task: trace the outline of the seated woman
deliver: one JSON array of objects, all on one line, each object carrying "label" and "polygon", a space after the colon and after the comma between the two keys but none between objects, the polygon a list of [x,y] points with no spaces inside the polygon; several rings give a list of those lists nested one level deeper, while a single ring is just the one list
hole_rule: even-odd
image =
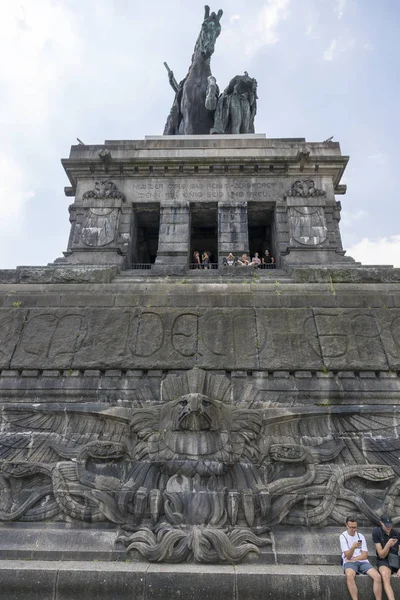
[{"label": "seated woman", "polygon": [[226,266],[235,266],[236,262],[236,259],[234,255],[233,255],[231,251],[227,256],[223,258],[223,265]]},{"label": "seated woman", "polygon": [[259,257],[259,253],[257,252],[255,252],[255,254],[250,264],[252,266],[258,267],[261,263],[261,259]]},{"label": "seated woman", "polygon": [[243,253],[240,259],[238,259],[237,264],[241,266],[248,266],[250,261],[249,260],[246,253]]},{"label": "seated woman", "polygon": [[194,251],[193,256],[193,268],[195,269],[199,269],[201,268],[201,264],[200,255],[198,251]]}]

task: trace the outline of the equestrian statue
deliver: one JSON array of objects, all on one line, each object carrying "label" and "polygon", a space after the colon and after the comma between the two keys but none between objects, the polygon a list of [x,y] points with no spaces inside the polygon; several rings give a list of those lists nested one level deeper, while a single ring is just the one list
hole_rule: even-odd
[{"label": "equestrian statue", "polygon": [[[173,73],[165,62],[168,73],[170,83],[175,93],[175,97],[164,131],[164,135],[180,135],[209,134],[214,124],[214,110],[209,110],[206,106],[207,89],[209,84],[208,79],[211,75],[210,61],[215,47],[215,42],[221,31],[220,20],[224,11],[219,10],[217,14],[213,11],[210,15],[210,6],[205,6],[204,20],[195,46],[191,64],[185,78],[178,84]],[[213,104],[215,108],[219,93],[216,87],[217,95]]]}]

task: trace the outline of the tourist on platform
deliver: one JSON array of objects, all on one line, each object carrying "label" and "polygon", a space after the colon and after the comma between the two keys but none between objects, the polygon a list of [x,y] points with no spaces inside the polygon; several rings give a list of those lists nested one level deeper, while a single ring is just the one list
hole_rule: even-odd
[{"label": "tourist on platform", "polygon": [[202,262],[201,262],[203,269],[211,269],[211,265],[210,256],[211,255],[209,251],[204,251],[202,255]]},{"label": "tourist on platform", "polygon": [[380,520],[380,526],[373,529],[372,538],[376,548],[377,566],[379,572],[382,578],[384,589],[388,600],[395,600],[395,596],[390,581],[391,575],[395,572],[400,579],[399,558],[399,545],[400,533],[393,529],[391,517],[387,515],[383,515]]},{"label": "tourist on platform", "polygon": [[241,266],[248,266],[250,262],[246,253],[243,253],[240,259],[238,259],[237,264]]},{"label": "tourist on platform", "polygon": [[255,254],[251,261],[250,265],[257,267],[261,264],[261,259],[259,257],[259,253],[257,252],[255,252]]},{"label": "tourist on platform", "polygon": [[236,264],[236,259],[232,252],[230,252],[227,256],[223,258],[223,265],[226,266],[235,266]]},{"label": "tourist on platform", "polygon": [[340,541],[342,556],[342,562],[343,568],[346,578],[347,587],[352,600],[358,600],[358,592],[355,580],[356,574],[366,574],[373,579],[373,592],[376,600],[382,600],[382,580],[380,574],[371,564],[368,560],[368,551],[365,537],[359,533],[356,520],[353,516],[346,517],[346,531],[340,534]]},{"label": "tourist on platform", "polygon": [[273,256],[271,256],[269,250],[265,250],[264,256],[262,258],[262,265],[264,265],[263,269],[264,268],[271,269],[275,268],[275,260]]},{"label": "tourist on platform", "polygon": [[200,269],[201,267],[201,262],[200,255],[198,251],[194,251],[193,256],[193,264],[194,262],[193,268],[196,269]]}]

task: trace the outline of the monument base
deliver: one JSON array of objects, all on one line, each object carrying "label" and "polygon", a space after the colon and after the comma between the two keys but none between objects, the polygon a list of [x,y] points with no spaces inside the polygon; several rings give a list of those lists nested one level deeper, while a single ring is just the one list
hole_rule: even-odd
[{"label": "monument base", "polygon": [[[282,600],[293,598],[300,600],[314,600],[318,599],[341,600],[348,597],[345,578],[340,566],[270,565],[211,566],[207,565],[165,565],[99,562],[15,561],[0,561],[1,597],[10,600],[74,600],[81,597],[91,600],[167,600],[181,598],[188,600],[196,600],[200,597],[204,600],[263,600],[267,599]],[[372,581],[368,576],[357,577],[358,594],[365,600],[373,600]],[[395,595],[400,594],[400,582],[394,575],[391,582]]]}]

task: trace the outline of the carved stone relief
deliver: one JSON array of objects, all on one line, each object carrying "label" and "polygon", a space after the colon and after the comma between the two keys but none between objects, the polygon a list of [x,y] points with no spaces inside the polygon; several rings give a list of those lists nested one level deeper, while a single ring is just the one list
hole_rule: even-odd
[{"label": "carved stone relief", "polygon": [[291,233],[291,244],[298,244],[308,246],[317,246],[322,244],[326,241],[328,232],[326,220],[323,207],[288,207],[289,224]]},{"label": "carved stone relief", "polygon": [[160,401],[153,397],[152,389],[138,388],[130,404],[8,404],[3,406],[0,426],[0,519],[4,521],[70,520],[80,522],[108,521],[121,527],[117,543],[153,562],[239,562],[249,553],[260,553],[260,547],[271,545],[270,528],[277,524],[319,526],[341,523],[350,509],[367,521],[376,522],[383,513],[398,514],[400,507],[399,427],[392,410],[375,412],[372,407],[323,407],[272,410],[257,402],[255,390],[247,383],[240,404],[231,404],[231,382],[225,377],[194,369],[180,375],[169,375],[161,382]]},{"label": "carved stone relief", "polygon": [[83,194],[83,199],[91,198],[98,199],[120,199],[124,201],[127,199],[124,194],[118,190],[118,188],[116,184],[109,180],[100,180],[95,182],[95,186],[93,190],[88,191]]},{"label": "carved stone relief", "polygon": [[139,309],[98,308],[94,309],[30,309],[28,313],[22,309],[0,309],[0,367],[15,369],[122,368],[189,369],[196,365],[203,368],[252,370],[307,369],[318,372],[324,365],[331,370],[400,370],[400,311],[396,309],[312,309],[307,308],[287,309],[205,309],[201,311],[185,309],[145,308]]},{"label": "carved stone relief", "polygon": [[326,191],[319,189],[315,187],[315,183],[313,179],[304,179],[302,180],[297,180],[292,184],[291,189],[286,192],[285,197],[295,196],[307,198],[319,196],[326,196]]},{"label": "carved stone relief", "polygon": [[90,209],[86,209],[84,219],[83,225],[81,229],[81,240],[84,245],[91,247],[102,247],[114,241],[117,233],[117,228],[119,213],[119,209],[101,208],[92,208]]}]

